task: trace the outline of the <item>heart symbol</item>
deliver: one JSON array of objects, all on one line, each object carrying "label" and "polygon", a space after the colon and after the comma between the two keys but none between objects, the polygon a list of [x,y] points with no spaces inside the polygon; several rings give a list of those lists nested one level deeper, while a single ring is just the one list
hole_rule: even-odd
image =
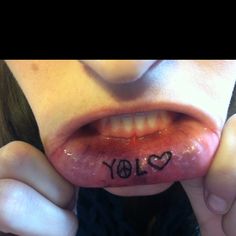
[{"label": "heart symbol", "polygon": [[152,167],[158,170],[162,170],[168,163],[171,159],[172,157],[172,153],[169,151],[162,153],[162,155],[160,156],[153,154],[148,157],[148,164]]}]

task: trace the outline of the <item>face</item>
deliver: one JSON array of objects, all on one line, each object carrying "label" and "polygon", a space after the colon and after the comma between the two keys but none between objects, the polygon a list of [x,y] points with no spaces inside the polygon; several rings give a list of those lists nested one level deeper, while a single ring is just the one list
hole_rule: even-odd
[{"label": "face", "polygon": [[94,187],[103,187],[113,193],[121,195],[144,195],[158,193],[169,187],[174,181],[202,176],[206,173],[218,145],[236,78],[236,61],[190,61],[180,60],[176,61],[132,60],[87,60],[55,61],[37,60],[17,61],[12,60],[6,62],[23,91],[31,107],[36,119],[47,157],[52,164],[64,177],[77,186]]}]

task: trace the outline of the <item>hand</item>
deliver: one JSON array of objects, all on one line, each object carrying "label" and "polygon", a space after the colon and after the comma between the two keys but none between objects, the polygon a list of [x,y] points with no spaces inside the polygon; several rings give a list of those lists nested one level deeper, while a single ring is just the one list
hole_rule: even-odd
[{"label": "hand", "polygon": [[200,226],[202,236],[236,236],[236,161],[236,115],[233,115],[226,123],[223,132],[220,144],[210,168],[205,178],[183,181],[181,182],[188,196]]},{"label": "hand", "polygon": [[14,141],[0,148],[0,232],[9,233],[26,236],[30,235],[67,236],[72,236],[76,234],[78,222],[76,217],[69,209],[75,193],[73,186],[60,176],[49,163],[43,153],[29,144],[19,141]]}]

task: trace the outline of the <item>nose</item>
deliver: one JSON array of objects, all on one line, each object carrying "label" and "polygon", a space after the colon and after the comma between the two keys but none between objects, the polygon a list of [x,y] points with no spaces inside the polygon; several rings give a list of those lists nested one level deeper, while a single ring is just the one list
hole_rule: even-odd
[{"label": "nose", "polygon": [[82,60],[83,64],[84,63],[105,80],[108,82],[113,83],[127,83],[138,80],[138,79],[142,77],[143,74],[154,64],[155,60]]}]

